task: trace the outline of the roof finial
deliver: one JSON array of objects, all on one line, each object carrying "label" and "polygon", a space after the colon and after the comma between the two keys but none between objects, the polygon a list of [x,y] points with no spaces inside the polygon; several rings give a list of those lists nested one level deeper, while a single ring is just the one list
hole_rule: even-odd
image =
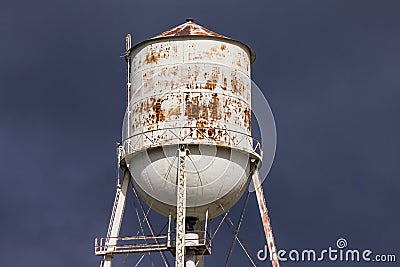
[{"label": "roof finial", "polygon": [[186,22],[194,22],[194,19],[192,18],[186,18]]}]

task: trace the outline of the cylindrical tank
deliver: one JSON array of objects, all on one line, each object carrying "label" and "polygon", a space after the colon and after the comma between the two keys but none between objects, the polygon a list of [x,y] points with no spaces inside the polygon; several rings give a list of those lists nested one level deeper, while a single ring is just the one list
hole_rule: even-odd
[{"label": "cylindrical tank", "polygon": [[215,217],[234,206],[245,190],[250,172],[250,162],[261,159],[255,148],[255,143],[251,136],[251,90],[250,65],[255,57],[254,53],[247,45],[215,33],[189,20],[185,23],[139,44],[130,49],[128,59],[131,66],[131,86],[128,95],[128,105],[124,120],[123,133],[125,160],[133,177],[134,186],[148,205],[164,216],[176,213],[176,201],[178,144],[187,144],[188,152],[185,163],[185,173],[187,188],[186,215],[203,219],[207,209],[211,218]]}]

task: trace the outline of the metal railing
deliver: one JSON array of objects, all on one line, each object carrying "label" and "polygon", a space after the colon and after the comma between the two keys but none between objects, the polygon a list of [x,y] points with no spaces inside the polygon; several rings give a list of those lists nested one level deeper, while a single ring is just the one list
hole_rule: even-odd
[{"label": "metal railing", "polygon": [[[119,253],[131,253],[138,252],[159,251],[168,249],[167,243],[168,239],[167,235],[162,235],[158,236],[139,236],[119,237],[115,237],[95,238],[95,254],[98,255],[114,254]],[[114,243],[116,245],[110,245],[110,243]],[[110,242],[111,240],[116,242]]]},{"label": "metal railing", "polygon": [[[104,255],[128,253],[149,252],[171,250],[174,254],[176,243],[175,232],[171,232],[166,235],[150,236],[139,236],[117,237],[111,237],[95,238],[95,255],[99,256]],[[185,236],[185,246],[197,249],[203,254],[211,254],[211,239],[207,231],[201,230],[188,230],[185,234],[195,233],[198,237],[189,238],[189,236]]]},{"label": "metal railing", "polygon": [[220,146],[241,150],[251,154],[260,160],[262,160],[263,153],[261,143],[250,135],[238,131],[227,129],[211,127],[198,127],[184,126],[182,127],[178,127],[158,129],[151,130],[135,134],[126,139],[122,142],[123,150],[123,157],[151,148],[170,145],[187,144],[200,144]]}]

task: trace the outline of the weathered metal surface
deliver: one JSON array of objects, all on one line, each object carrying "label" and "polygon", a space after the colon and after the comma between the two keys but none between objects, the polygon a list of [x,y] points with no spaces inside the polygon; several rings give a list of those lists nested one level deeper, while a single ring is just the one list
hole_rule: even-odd
[{"label": "weathered metal surface", "polygon": [[[131,87],[124,128],[124,144],[126,160],[133,175],[135,186],[145,200],[153,209],[166,216],[176,214],[177,198],[177,163],[176,146],[171,145],[187,144],[190,156],[185,168],[187,185],[186,216],[204,218],[207,209],[212,219],[223,212],[222,205],[226,210],[234,205],[243,193],[250,174],[250,158],[261,158],[251,136],[251,106],[250,53],[246,46],[214,36],[171,38],[158,38],[131,50]],[[203,145],[200,150],[192,145]]]},{"label": "weathered metal surface", "polygon": [[[254,50],[245,44],[233,39],[214,32],[206,28],[195,23],[193,19],[187,19],[185,23],[175,27],[160,34],[154,37],[137,44],[136,46],[129,50],[129,52],[136,49],[136,48],[144,46],[150,43],[155,40],[162,39],[176,39],[189,37],[194,38],[200,37],[218,39],[223,40],[226,42],[233,43],[241,47],[249,52],[250,60],[252,64],[255,60],[256,56]],[[150,62],[153,57],[149,57]]]},{"label": "weathered metal surface", "polygon": [[167,128],[157,129],[135,135],[123,141],[123,157],[133,154],[142,152],[147,149],[164,146],[177,145],[183,143],[193,145],[215,145],[222,147],[233,149],[239,149],[244,152],[249,154],[250,157],[254,159],[262,160],[263,154],[262,148],[260,142],[249,135],[220,128],[214,128],[214,131],[222,138],[217,138],[209,139],[210,132],[210,128],[188,127],[175,127],[173,128]]},{"label": "weathered metal surface", "polygon": [[[231,208],[237,201],[245,190],[249,175],[250,169],[249,154],[225,148],[202,145],[198,147],[192,146],[188,146],[189,154],[185,166],[185,176],[187,183],[186,216],[197,217],[204,220],[207,209],[209,212],[209,218],[214,218]],[[127,156],[127,161],[132,172],[133,180],[136,189],[138,190],[144,201],[150,205],[152,209],[165,216],[172,214],[175,218],[176,212],[177,200],[176,196],[177,192],[177,146],[165,146],[161,149],[151,149],[136,153],[134,156]]]},{"label": "weathered metal surface", "polygon": [[[129,109],[131,113],[130,124],[130,135],[162,128],[184,127],[189,126],[204,129],[204,134],[210,139],[215,139],[216,143],[223,140],[222,132],[219,132],[215,129],[224,129],[251,134],[251,99],[250,62],[245,50],[235,45],[217,40],[186,40],[184,41],[168,41],[156,43],[142,49],[132,58],[132,83]],[[202,137],[193,136],[194,140]]]},{"label": "weathered metal surface", "polygon": [[226,38],[228,38],[220,34],[214,32],[195,23],[193,19],[189,18],[188,18],[185,23],[174,28],[166,31],[160,34],[153,38],[169,37],[178,36],[188,36],[192,35],[207,36]]},{"label": "weathered metal surface", "polygon": [[184,91],[156,97],[151,97],[143,100],[132,105],[131,132],[134,134],[138,133],[167,128],[188,127],[191,132],[192,128],[198,128],[204,130],[203,135],[197,135],[191,136],[195,139],[200,139],[207,138],[216,142],[227,142],[227,138],[221,129],[225,129],[235,131],[249,135],[251,132],[251,111],[249,106],[243,101],[239,99],[224,95],[210,92],[201,93]]}]

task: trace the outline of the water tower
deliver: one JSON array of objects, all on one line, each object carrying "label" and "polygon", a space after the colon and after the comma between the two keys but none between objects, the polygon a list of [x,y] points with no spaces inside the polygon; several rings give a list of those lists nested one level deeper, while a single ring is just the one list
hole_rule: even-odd
[{"label": "water tower", "polygon": [[[255,187],[260,211],[273,266],[279,266],[267,210],[258,172],[262,159],[262,152],[259,142],[251,137],[251,88],[250,67],[255,58],[255,53],[249,46],[211,31],[197,24],[190,18],[185,23],[132,47],[129,34],[126,39],[126,58],[128,69],[127,104],[122,133],[123,141],[118,149],[118,165],[124,172],[122,182],[118,182],[117,191],[110,221],[107,237],[96,239],[95,254],[103,256],[101,266],[111,266],[114,254],[169,250],[174,254],[177,267],[203,265],[202,256],[211,253],[207,232],[207,222],[229,210],[240,198],[246,189],[251,176]],[[168,234],[163,236],[148,236],[118,237],[125,205],[126,194],[130,183],[150,208],[169,219]]]}]

